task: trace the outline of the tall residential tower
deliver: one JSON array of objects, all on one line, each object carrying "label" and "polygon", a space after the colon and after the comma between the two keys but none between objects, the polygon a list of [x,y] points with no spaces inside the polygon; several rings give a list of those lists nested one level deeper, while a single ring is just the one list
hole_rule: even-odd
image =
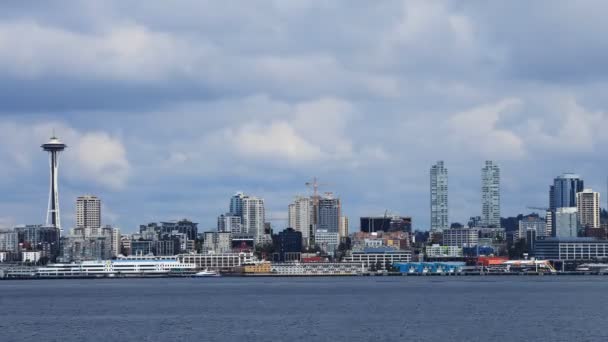
[{"label": "tall residential tower", "polygon": [[500,168],[492,161],[486,161],[485,165],[482,169],[482,225],[486,227],[500,227],[500,179]]},{"label": "tall residential tower", "polygon": [[430,168],[430,198],[431,202],[430,206],[431,210],[431,231],[442,231],[449,228],[448,213],[448,170],[444,166],[444,161],[439,161]]}]

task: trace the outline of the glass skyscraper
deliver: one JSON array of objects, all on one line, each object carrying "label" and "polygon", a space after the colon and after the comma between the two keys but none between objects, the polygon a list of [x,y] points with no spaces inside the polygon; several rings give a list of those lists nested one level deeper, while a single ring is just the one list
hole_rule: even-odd
[{"label": "glass skyscraper", "polygon": [[500,168],[492,161],[486,161],[485,165],[482,169],[482,225],[486,227],[500,227]]},{"label": "glass skyscraper", "polygon": [[431,204],[430,202],[431,214],[431,231],[442,231],[449,228],[448,213],[448,170],[444,166],[444,161],[439,161],[430,168],[430,196]]}]

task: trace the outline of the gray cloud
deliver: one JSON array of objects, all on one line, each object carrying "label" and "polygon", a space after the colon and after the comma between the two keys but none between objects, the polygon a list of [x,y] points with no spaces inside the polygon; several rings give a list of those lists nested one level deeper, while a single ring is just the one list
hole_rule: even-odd
[{"label": "gray cloud", "polygon": [[[497,159],[503,169],[503,213],[512,215],[525,210],[525,205],[545,205],[550,179],[563,171],[577,171],[597,190],[605,189],[606,110],[606,44],[602,36],[604,2],[511,2],[346,1],[266,1],[250,2],[182,1],[148,4],[121,1],[81,2],[49,1],[42,6],[22,2],[6,4],[0,14],[0,157],[3,164],[1,185],[0,224],[35,223],[46,205],[46,159],[38,147],[53,126],[73,148],[65,155],[62,196],[68,223],[74,196],[91,191],[103,197],[109,212],[105,219],[131,230],[140,222],[189,216],[211,228],[233,191],[242,190],[265,197],[270,211],[281,217],[291,196],[308,191],[302,184],[315,174],[330,184],[325,189],[340,194],[353,224],[360,215],[381,214],[386,209],[414,216],[415,227],[424,229],[428,224],[428,168],[435,160],[444,159],[450,171],[451,219],[459,222],[479,213],[480,170],[483,159]],[[92,146],[105,146],[109,149],[92,151]]]}]

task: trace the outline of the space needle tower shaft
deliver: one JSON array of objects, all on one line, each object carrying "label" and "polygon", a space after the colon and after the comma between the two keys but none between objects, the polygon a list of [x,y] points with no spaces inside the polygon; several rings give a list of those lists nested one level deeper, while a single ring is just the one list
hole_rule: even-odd
[{"label": "space needle tower shaft", "polygon": [[50,165],[50,186],[48,206],[46,221],[46,225],[61,229],[58,187],[58,156],[67,146],[60,141],[57,137],[53,136],[49,141],[41,146],[43,150],[49,153]]}]

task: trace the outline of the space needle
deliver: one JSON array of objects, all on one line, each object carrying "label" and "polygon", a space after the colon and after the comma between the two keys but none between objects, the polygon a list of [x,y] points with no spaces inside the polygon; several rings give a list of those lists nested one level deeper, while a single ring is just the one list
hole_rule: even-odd
[{"label": "space needle", "polygon": [[61,229],[59,204],[58,187],[58,159],[59,153],[63,151],[67,146],[56,137],[53,135],[47,143],[40,146],[45,151],[49,153],[50,159],[50,188],[48,208],[46,219],[46,225]]}]

